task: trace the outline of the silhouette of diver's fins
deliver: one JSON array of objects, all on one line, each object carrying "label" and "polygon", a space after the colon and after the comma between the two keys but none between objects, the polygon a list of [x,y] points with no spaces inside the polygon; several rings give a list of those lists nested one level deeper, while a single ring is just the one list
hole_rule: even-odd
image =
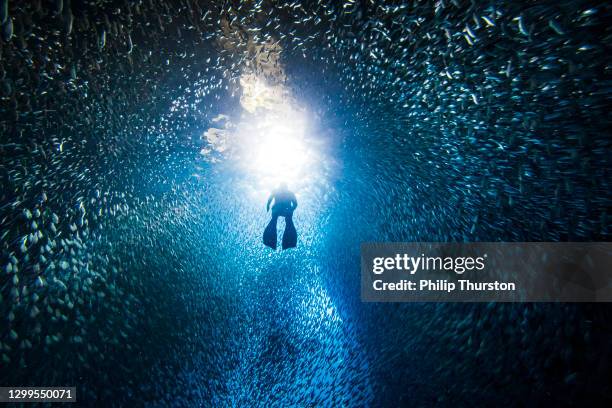
[{"label": "silhouette of diver's fins", "polygon": [[285,229],[283,234],[282,243],[282,248],[287,249],[296,247],[297,243],[297,232],[293,223],[292,216],[287,216],[289,217],[285,217]]},{"label": "silhouette of diver's fins", "polygon": [[277,223],[278,217],[273,217],[270,221],[264,231],[263,238],[263,243],[267,246],[273,249],[277,249]]}]

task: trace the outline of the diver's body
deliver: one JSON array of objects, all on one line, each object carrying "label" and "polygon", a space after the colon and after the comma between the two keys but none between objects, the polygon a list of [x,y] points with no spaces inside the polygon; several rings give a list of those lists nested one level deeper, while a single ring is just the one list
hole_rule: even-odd
[{"label": "diver's body", "polygon": [[294,248],[297,243],[297,233],[292,218],[293,212],[297,207],[297,200],[295,194],[287,189],[286,184],[282,184],[275,190],[274,190],[267,201],[266,210],[269,211],[272,203],[272,217],[265,230],[263,238],[264,244],[276,250],[277,234],[277,225],[278,217],[285,217],[285,230],[283,234],[282,245],[283,249]]},{"label": "diver's body", "polygon": [[295,194],[288,190],[285,185],[275,190],[270,196],[267,203],[266,208],[268,212],[270,209],[270,205],[273,201],[272,208],[272,216],[281,216],[285,217],[287,216],[291,216],[293,212],[297,206],[297,200]]}]

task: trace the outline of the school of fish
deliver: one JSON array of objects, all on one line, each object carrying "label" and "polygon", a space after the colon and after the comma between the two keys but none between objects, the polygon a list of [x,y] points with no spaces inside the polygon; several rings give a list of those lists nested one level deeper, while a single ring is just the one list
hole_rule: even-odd
[{"label": "school of fish", "polygon": [[[444,0],[427,1],[325,0],[307,1],[87,0],[0,0],[0,386],[75,386],[82,406],[567,406],[610,406],[612,400],[611,308],[604,304],[370,304],[360,301],[359,243],[374,241],[608,241],[612,232],[611,100],[612,4],[590,0],[524,2]],[[312,176],[300,184],[296,217],[299,239],[296,250],[270,253],[260,241],[267,217],[248,166],[241,165],[259,141],[248,132],[251,117],[287,108],[308,114],[312,142],[321,156],[311,160]]]}]

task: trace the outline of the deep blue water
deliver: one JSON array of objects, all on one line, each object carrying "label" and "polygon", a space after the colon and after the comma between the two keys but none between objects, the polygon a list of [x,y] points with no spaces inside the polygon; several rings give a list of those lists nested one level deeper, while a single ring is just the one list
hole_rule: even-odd
[{"label": "deep blue water", "polygon": [[[3,186],[0,201],[0,385],[76,386],[80,406],[609,406],[612,401],[611,310],[607,304],[380,304],[360,302],[359,244],[363,242],[606,241],[610,238],[610,169],[609,96],[610,6],[588,1],[537,2],[260,2],[238,3],[104,1],[97,5],[68,0],[28,4],[8,2],[0,51],[0,177]],[[276,186],[270,179],[288,177],[291,169],[297,172],[289,181],[300,202],[294,217],[299,236],[297,249],[275,252],[262,244],[267,193]],[[279,100],[303,121],[276,119],[278,107],[249,112],[245,75],[255,71],[266,89],[277,86],[285,92]],[[267,157],[265,128],[287,135],[304,130],[298,145]],[[273,68],[256,59],[253,49],[271,40],[281,49],[263,48],[277,57]],[[270,115],[272,124],[259,131],[260,120]],[[205,135],[220,128],[222,140]]]}]

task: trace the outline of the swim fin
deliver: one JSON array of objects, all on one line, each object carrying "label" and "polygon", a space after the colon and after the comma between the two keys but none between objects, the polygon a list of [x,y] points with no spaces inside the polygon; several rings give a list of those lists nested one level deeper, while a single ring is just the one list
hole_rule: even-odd
[{"label": "swim fin", "polygon": [[263,238],[263,243],[267,246],[273,249],[277,249],[277,223],[278,217],[273,217],[270,221],[264,231]]},{"label": "swim fin", "polygon": [[297,232],[293,222],[292,217],[285,217],[285,229],[283,234],[282,243],[282,249],[287,249],[296,247],[297,243]]}]

